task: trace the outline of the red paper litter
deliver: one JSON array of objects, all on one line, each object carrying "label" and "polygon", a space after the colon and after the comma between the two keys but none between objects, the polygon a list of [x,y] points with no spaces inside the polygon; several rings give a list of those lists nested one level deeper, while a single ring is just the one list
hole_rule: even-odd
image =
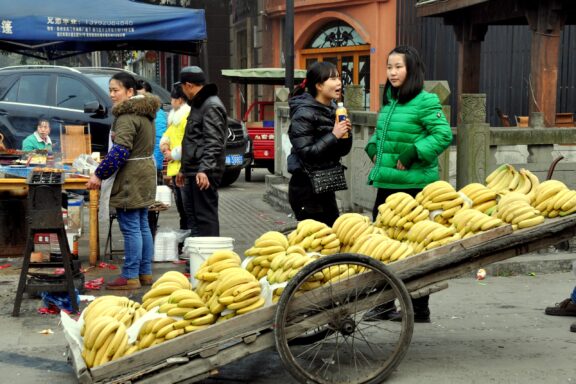
[{"label": "red paper litter", "polygon": [[52,305],[48,307],[42,307],[38,309],[38,313],[43,314],[58,314],[60,313],[60,309],[57,307]]},{"label": "red paper litter", "polygon": [[172,262],[174,263],[172,264],[178,264],[176,265],[181,264],[185,264],[186,262],[186,260],[176,260]]},{"label": "red paper litter", "polygon": [[104,279],[103,277],[91,280],[85,282],[84,287],[89,290],[99,290],[102,286],[104,283]]},{"label": "red paper litter", "polygon": [[65,269],[63,268],[56,268],[53,273],[53,274],[57,275],[61,275],[65,273]]},{"label": "red paper litter", "polygon": [[100,262],[98,265],[99,268],[107,268],[113,270],[117,269],[117,266],[103,262]]},{"label": "red paper litter", "polygon": [[184,273],[184,275],[188,278],[190,278],[191,274],[190,276],[190,273]]},{"label": "red paper litter", "polygon": [[11,267],[11,264],[2,264],[4,265],[0,265],[0,269],[3,269]]}]

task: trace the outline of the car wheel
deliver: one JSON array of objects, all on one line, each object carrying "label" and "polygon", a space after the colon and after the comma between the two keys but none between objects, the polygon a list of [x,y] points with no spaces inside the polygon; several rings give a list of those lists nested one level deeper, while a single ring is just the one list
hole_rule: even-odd
[{"label": "car wheel", "polygon": [[231,170],[227,170],[225,171],[220,184],[220,187],[226,187],[230,185],[236,181],[240,175],[241,169],[235,169]]},{"label": "car wheel", "polygon": [[274,174],[275,170],[274,162],[272,162],[267,165],[267,170],[272,174]]}]

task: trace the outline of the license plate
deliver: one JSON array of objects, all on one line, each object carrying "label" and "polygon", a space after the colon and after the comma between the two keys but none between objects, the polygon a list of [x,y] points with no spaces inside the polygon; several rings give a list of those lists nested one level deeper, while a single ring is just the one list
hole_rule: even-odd
[{"label": "license plate", "polygon": [[241,165],[243,162],[243,155],[226,155],[225,164],[228,165]]}]

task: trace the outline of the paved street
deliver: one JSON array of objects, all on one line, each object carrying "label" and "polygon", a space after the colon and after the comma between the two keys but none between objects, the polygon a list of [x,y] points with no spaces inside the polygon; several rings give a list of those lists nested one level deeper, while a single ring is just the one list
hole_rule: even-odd
[{"label": "paved street", "polygon": [[[531,276],[524,274],[513,277],[489,277],[479,283],[471,275],[450,281],[450,288],[435,294],[431,297],[432,324],[417,324],[408,354],[388,382],[406,384],[426,382],[431,384],[460,383],[576,383],[576,369],[573,356],[576,349],[576,333],[569,333],[569,326],[576,318],[549,317],[543,314],[544,307],[566,298],[576,283],[576,278],[572,273],[538,274]],[[0,376],[3,383],[73,383],[77,380],[66,360],[66,345],[59,322],[59,316],[36,314],[42,302],[36,299],[24,299],[21,315],[18,319],[10,317],[19,269],[13,267],[0,270],[0,326],[2,330],[0,354]],[[242,252],[264,231],[289,225],[294,221],[284,213],[275,211],[262,201],[265,170],[256,170],[252,183],[244,183],[242,176],[233,186],[220,190],[222,235],[235,237],[235,250]],[[208,383],[292,383],[275,352],[266,351],[245,358],[220,370],[220,375],[204,382]],[[161,214],[159,231],[168,230],[176,223],[176,213],[171,210]],[[96,268],[88,272],[87,279],[114,276],[118,271]],[[183,266],[170,263],[156,263],[155,271],[156,276],[168,269],[183,270]],[[47,328],[55,333],[46,335],[39,333]],[[115,241],[120,241],[121,237],[115,226]],[[84,245],[81,257],[87,259]],[[9,260],[11,264],[18,265],[18,260]]]}]

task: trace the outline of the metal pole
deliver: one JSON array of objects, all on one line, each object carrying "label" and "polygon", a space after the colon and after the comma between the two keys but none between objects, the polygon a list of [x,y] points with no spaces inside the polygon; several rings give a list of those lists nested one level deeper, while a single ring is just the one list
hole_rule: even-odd
[{"label": "metal pole", "polygon": [[285,30],[285,87],[292,91],[294,85],[294,0],[286,0]]}]

